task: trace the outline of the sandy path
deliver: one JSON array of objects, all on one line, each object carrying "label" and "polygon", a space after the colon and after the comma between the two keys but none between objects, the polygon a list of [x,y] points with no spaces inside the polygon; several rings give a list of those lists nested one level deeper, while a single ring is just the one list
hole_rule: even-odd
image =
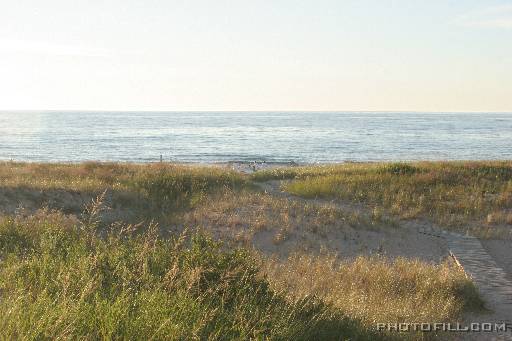
[{"label": "sandy path", "polygon": [[[444,240],[435,235],[424,233],[419,233],[416,224],[401,224],[399,228],[394,228],[387,226],[378,226],[367,229],[359,229],[349,238],[341,238],[335,231],[331,231],[322,242],[328,249],[336,251],[342,258],[351,259],[362,255],[371,256],[377,254],[393,259],[400,257],[413,258],[432,263],[439,263],[449,256],[448,248]],[[335,207],[346,212],[357,212],[363,215],[368,213],[368,209],[362,205],[349,202],[333,201],[321,199],[306,199],[295,196],[280,190],[281,181],[275,180],[256,184],[268,194],[288,199],[328,207]]]},{"label": "sandy path", "polygon": [[[462,235],[445,231],[425,221],[409,221],[402,224],[407,232],[406,240],[412,237],[416,241],[405,243],[412,247],[412,256],[416,256],[421,259],[430,259],[425,253],[437,253],[434,244],[440,248],[446,247],[450,253],[464,269],[478,287],[490,313],[468,316],[464,319],[467,324],[474,322],[484,322],[497,323],[506,322],[512,328],[512,262],[506,261],[510,258],[511,242],[494,241],[481,241],[475,237]],[[329,203],[329,201],[320,199],[305,199],[296,197],[280,190],[281,181],[269,181],[258,184],[266,192],[274,195],[322,204]],[[455,338],[458,340],[512,340],[512,329],[505,332],[491,333],[466,333]],[[362,210],[363,206],[336,200],[336,204],[343,209]],[[436,241],[433,245],[432,238]]]}]

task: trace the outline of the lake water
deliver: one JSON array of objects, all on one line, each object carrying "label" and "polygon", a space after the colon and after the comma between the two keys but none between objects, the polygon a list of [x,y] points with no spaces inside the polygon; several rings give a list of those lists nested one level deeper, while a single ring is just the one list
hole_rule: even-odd
[{"label": "lake water", "polygon": [[146,162],[159,160],[161,154],[165,160],[188,162],[264,161],[271,162],[331,162],[393,160],[459,160],[512,159],[512,113],[475,113],[310,112],[58,112],[0,112],[0,160],[46,161],[81,161],[86,160]]}]

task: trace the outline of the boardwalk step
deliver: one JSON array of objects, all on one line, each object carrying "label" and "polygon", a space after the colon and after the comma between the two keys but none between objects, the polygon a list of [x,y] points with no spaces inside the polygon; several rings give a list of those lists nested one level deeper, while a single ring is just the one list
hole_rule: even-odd
[{"label": "boardwalk step", "polygon": [[[468,236],[463,236],[452,233],[447,236],[447,243],[451,254],[459,265],[463,268],[467,275],[473,279],[485,301],[489,303],[494,312],[493,317],[495,322],[510,321],[512,314],[512,282],[508,279],[504,270],[498,266],[492,257],[486,252],[481,243],[477,238]],[[482,339],[493,340],[512,340],[512,335],[509,331],[505,333],[498,333],[491,335],[482,335]]]}]

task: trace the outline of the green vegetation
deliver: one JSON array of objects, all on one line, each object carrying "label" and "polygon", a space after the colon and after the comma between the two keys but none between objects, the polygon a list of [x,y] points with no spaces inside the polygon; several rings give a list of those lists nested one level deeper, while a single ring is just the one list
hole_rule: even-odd
[{"label": "green vegetation", "polygon": [[[459,268],[450,263],[432,264],[412,259],[391,260],[375,256],[341,260],[322,249],[322,243],[336,233],[348,243],[360,230],[396,231],[396,223],[380,214],[355,211],[321,203],[311,203],[263,193],[250,183],[252,179],[294,179],[286,187],[294,193],[306,196],[339,197],[339,184],[346,181],[356,193],[348,198],[369,203],[372,197],[361,196],[368,184],[381,191],[396,178],[404,178],[395,186],[416,182],[415,177],[436,171],[443,175],[445,167],[457,175],[455,165],[416,164],[412,165],[358,165],[294,168],[245,175],[213,167],[191,167],[163,164],[144,165],[87,163],[81,164],[28,164],[7,162],[0,165],[0,339],[297,339],[301,340],[332,339],[425,339],[433,335],[376,333],[375,322],[436,322],[460,320],[465,312],[481,310],[482,303],[472,283]],[[477,171],[482,183],[500,190],[509,175],[506,164],[502,170],[490,168]],[[272,245],[271,249],[245,248],[217,241],[225,237],[219,230]],[[296,252],[289,257],[279,254],[289,238],[306,243],[310,237],[321,246],[316,251]],[[374,179],[389,179],[383,185]]]},{"label": "green vegetation", "polygon": [[0,211],[11,213],[20,207],[31,210],[35,210],[43,206],[79,215],[84,205],[105,191],[107,204],[111,207],[107,221],[112,222],[119,220],[134,222],[155,219],[162,223],[171,216],[167,212],[185,209],[199,202],[209,194],[218,190],[243,188],[248,182],[242,174],[215,167],[200,167],[176,165],[161,163],[144,165],[88,162],[80,164],[50,164],[5,162],[0,164],[0,179],[2,186],[0,193]]},{"label": "green vegetation", "polygon": [[511,237],[512,217],[512,162],[496,161],[494,162],[428,162],[381,164],[344,164],[333,166],[323,166],[273,170],[256,173],[253,177],[258,180],[267,179],[293,179],[283,187],[290,193],[308,198],[335,198],[359,202],[384,209],[391,214],[403,218],[427,218],[443,226],[458,229],[468,229],[472,232],[485,237]]},{"label": "green vegetation", "polygon": [[172,167],[159,165],[161,166],[142,170],[134,176],[128,183],[158,206],[185,207],[200,201],[209,193],[215,190],[224,189],[232,189],[241,188],[246,182],[239,173],[231,172],[215,168],[198,168]]},{"label": "green vegetation", "polygon": [[[284,263],[263,259],[259,261],[242,249],[224,250],[220,244],[202,235],[194,234],[162,239],[153,226],[135,228],[129,225],[115,224],[101,238],[97,231],[101,209],[94,205],[81,220],[56,212],[40,211],[30,216],[4,219],[0,224],[0,316],[0,336],[7,339],[101,338],[154,339],[237,339],[260,338],[283,339],[338,339],[344,337],[363,339],[387,338],[372,331],[371,319],[379,318],[386,321],[401,321],[422,318],[452,320],[459,316],[463,308],[479,301],[475,289],[460,270],[445,265],[437,266],[402,260],[392,263],[369,259],[360,259],[337,268],[331,268],[332,260],[292,258]],[[418,338],[422,335],[406,335],[405,338]],[[382,304],[383,299],[394,304]]]},{"label": "green vegetation", "polygon": [[[0,162],[0,179],[4,187],[20,187],[37,189],[41,190],[64,189],[71,191],[102,191],[108,188],[114,190],[124,191],[139,190],[149,195],[160,196],[163,188],[155,188],[162,186],[167,191],[173,191],[172,195],[168,195],[168,200],[177,197],[177,192],[181,195],[193,195],[201,191],[205,191],[224,186],[237,186],[243,184],[245,178],[239,173],[216,167],[201,167],[169,164],[165,163],[143,164],[129,164],[88,162],[76,164],[56,163],[40,163]],[[156,199],[167,199],[163,196]]]},{"label": "green vegetation", "polygon": [[243,339],[268,337],[275,339],[332,339],[343,336],[371,337],[369,332],[361,334],[356,324],[314,297],[291,301],[269,288],[268,282],[260,275],[255,260],[245,251],[238,249],[223,252],[219,244],[201,235],[185,236],[173,239],[159,239],[155,229],[150,226],[143,231],[135,231],[129,226],[118,225],[101,238],[96,234],[95,216],[84,222],[73,222],[58,212],[39,212],[39,214],[25,218],[7,219],[0,224],[0,256],[2,260],[0,268],[0,333],[3,339],[54,339],[58,338],[117,339]]}]

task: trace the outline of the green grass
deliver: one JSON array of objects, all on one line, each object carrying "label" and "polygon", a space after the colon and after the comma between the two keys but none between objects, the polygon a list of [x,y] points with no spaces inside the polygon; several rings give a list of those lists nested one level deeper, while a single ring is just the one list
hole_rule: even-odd
[{"label": "green grass", "polygon": [[[432,335],[410,334],[379,334],[374,331],[374,322],[439,322],[460,320],[466,311],[479,311],[482,304],[474,287],[459,269],[448,263],[433,265],[410,259],[393,261],[377,258],[365,258],[341,262],[331,256],[303,254],[280,260],[215,241],[206,234],[194,232],[198,226],[205,232],[225,227],[237,230],[277,232],[274,241],[278,249],[286,235],[304,227],[313,234],[327,234],[333,229],[395,225],[374,216],[358,215],[332,207],[302,203],[254,191],[250,185],[251,176],[212,167],[191,167],[163,164],[144,165],[87,163],[81,164],[36,164],[0,162],[0,300],[0,339],[273,339],[278,340],[299,339],[421,339]],[[277,175],[265,173],[264,179],[291,178],[289,190],[304,196],[345,197],[341,188],[351,185],[347,198],[368,202],[379,197],[368,188],[390,193],[386,186],[393,184],[399,188],[416,187],[419,176],[442,176],[453,179],[442,186],[452,186],[472,174],[480,179],[478,183],[505,193],[501,186],[508,181],[507,164],[500,168],[474,166],[466,170],[467,164],[362,165],[351,164],[340,166],[312,167],[279,170]],[[151,222],[170,223],[173,219],[190,228],[190,232],[174,234]],[[456,166],[464,168],[461,177]],[[371,193],[362,199],[358,193]]]},{"label": "green grass", "polygon": [[251,179],[257,182],[261,182],[273,180],[283,180],[294,179],[300,177],[309,176],[313,176],[328,175],[339,171],[339,165],[324,165],[320,166],[312,166],[290,167],[284,167],[272,168],[255,172],[256,173],[251,174]]},{"label": "green grass", "polygon": [[333,166],[323,166],[269,170],[253,176],[254,180],[291,179],[284,187],[290,193],[308,198],[335,198],[363,203],[373,207],[379,207],[400,218],[427,218],[443,226],[459,229],[469,229],[482,236],[493,237],[509,237],[512,226],[512,162],[506,161],[494,161],[492,162],[436,162],[345,164]]},{"label": "green grass", "polygon": [[292,300],[270,288],[268,281],[261,275],[256,261],[248,252],[241,249],[223,250],[220,244],[204,236],[195,234],[172,239],[159,239],[154,227],[135,232],[128,226],[118,225],[101,238],[97,235],[94,217],[84,222],[73,221],[57,212],[40,212],[36,215],[24,218],[5,219],[0,225],[0,335],[1,339],[77,339],[224,339],[338,339],[342,337],[372,338],[372,332],[364,329],[328,305],[315,298]]},{"label": "green grass", "polygon": [[78,164],[55,164],[2,162],[0,166],[0,212],[12,213],[20,206],[30,210],[35,210],[43,206],[78,215],[84,205],[101,193],[105,192],[108,203],[111,208],[111,222],[120,219],[132,222],[154,219],[160,220],[169,216],[167,212],[186,209],[195,205],[211,193],[227,189],[235,190],[249,186],[247,178],[243,174],[214,167],[197,167],[160,163],[143,165],[139,164],[126,164],[90,162]]},{"label": "green grass", "polygon": [[153,201],[153,203],[160,206],[165,205],[178,207],[187,206],[199,202],[209,193],[216,190],[241,188],[246,182],[244,178],[238,173],[212,168],[192,168],[176,167],[172,168],[164,166],[161,166],[142,170],[130,179],[129,185]]},{"label": "green grass", "polygon": [[89,162],[76,164],[56,163],[40,163],[0,162],[0,178],[3,187],[15,188],[20,187],[42,190],[63,189],[71,191],[94,192],[101,192],[107,189],[122,191],[137,191],[159,200],[173,201],[183,196],[193,196],[220,187],[234,187],[243,185],[246,181],[245,177],[239,173],[216,167],[202,167],[179,165],[165,163],[143,164],[132,164]]},{"label": "green grass", "polygon": [[364,258],[333,268],[333,260],[303,256],[282,262],[256,258],[244,249],[228,249],[204,235],[186,232],[174,238],[160,238],[155,226],[137,227],[116,223],[106,232],[98,233],[101,208],[98,202],[91,206],[80,220],[55,211],[39,211],[35,215],[4,218],[0,226],[0,337],[4,339],[223,339],[302,339],[306,340],[351,338],[359,340],[388,339],[422,339],[418,334],[387,335],[374,332],[374,321],[439,321],[457,320],[465,310],[476,310],[482,305],[474,288],[461,271],[447,265],[436,266],[414,261],[400,260],[394,263]]}]

